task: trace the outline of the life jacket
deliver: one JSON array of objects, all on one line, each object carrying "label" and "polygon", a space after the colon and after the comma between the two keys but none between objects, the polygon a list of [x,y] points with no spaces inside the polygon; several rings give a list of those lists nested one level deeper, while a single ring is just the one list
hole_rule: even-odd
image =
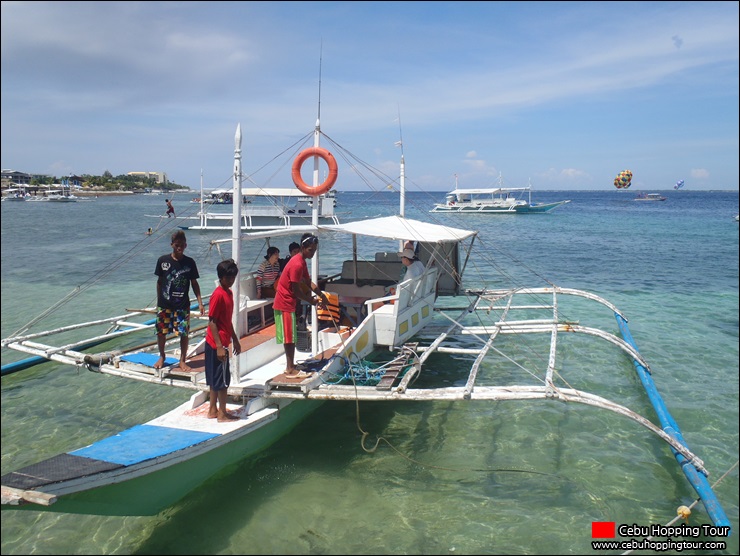
[{"label": "life jacket", "polygon": [[324,292],[326,303],[325,305],[317,306],[317,319],[325,321],[333,321],[338,324],[341,316],[338,295],[338,294],[328,292]]}]

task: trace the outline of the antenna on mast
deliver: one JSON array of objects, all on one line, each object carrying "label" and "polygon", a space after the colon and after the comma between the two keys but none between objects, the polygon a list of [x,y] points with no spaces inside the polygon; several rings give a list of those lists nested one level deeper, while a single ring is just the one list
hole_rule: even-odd
[{"label": "antenna on mast", "polygon": [[[400,105],[398,111],[399,135],[399,140],[393,145],[400,147],[401,151],[400,170],[400,211],[399,213],[401,217],[405,217],[405,163],[403,151],[402,129],[400,115]],[[403,248],[403,242],[401,241],[399,245],[401,251]]]},{"label": "antenna on mast", "polygon": [[321,93],[321,77],[322,69],[323,47],[323,38],[320,44],[320,57],[319,72],[318,95],[318,109],[317,120],[320,121],[320,115]]},{"label": "antenna on mast", "polygon": [[401,151],[401,156],[403,159],[403,147],[402,130],[400,112],[400,106],[399,104],[398,111],[398,118],[397,118],[399,125],[399,141],[395,142],[395,146],[400,147]]}]

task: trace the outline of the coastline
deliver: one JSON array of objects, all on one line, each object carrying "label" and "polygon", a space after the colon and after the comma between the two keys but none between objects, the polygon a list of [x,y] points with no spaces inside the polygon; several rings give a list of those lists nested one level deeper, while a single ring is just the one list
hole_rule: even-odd
[{"label": "coastline", "polygon": [[111,196],[120,196],[131,195],[135,194],[131,191],[75,191],[74,194],[79,197],[88,197]]},{"label": "coastline", "polygon": [[[75,191],[74,194],[79,197],[122,196],[141,195],[145,195],[145,193],[141,193],[130,191],[102,191],[86,190],[84,191]],[[171,192],[163,192],[159,196],[172,195],[185,193],[192,194],[196,192],[193,190],[176,190]]]}]

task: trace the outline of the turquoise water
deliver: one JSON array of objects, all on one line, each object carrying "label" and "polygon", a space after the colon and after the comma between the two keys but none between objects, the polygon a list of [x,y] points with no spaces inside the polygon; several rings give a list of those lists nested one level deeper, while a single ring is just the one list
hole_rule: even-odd
[{"label": "turquoise water", "polygon": [[[448,402],[362,403],[329,402],[265,452],[225,471],[157,517],[120,518],[3,511],[2,516],[2,554],[456,554],[590,554],[592,520],[644,525],[671,521],[679,505],[689,505],[696,498],[665,444],[625,418],[591,408],[551,402]],[[657,386],[693,451],[704,460],[713,484],[738,461],[738,251],[738,192],[666,191],[663,203],[633,203],[636,191],[536,192],[535,201],[573,200],[548,215],[457,217],[426,213],[445,193],[410,193],[406,215],[478,230],[482,233],[465,275],[467,286],[555,285],[590,290],[610,300],[628,316],[634,340],[652,367]],[[44,329],[149,305],[154,301],[154,261],[167,250],[174,221],[147,216],[164,213],[164,197],[108,197],[72,204],[2,203],[2,338],[7,336],[80,285],[81,293],[42,322]],[[157,416],[188,397],[187,392],[122,380],[48,363],[2,378],[2,474],[88,443]],[[653,414],[626,357],[590,339],[567,340],[561,371],[576,387],[603,392],[652,419]],[[398,196],[387,193],[338,193],[338,209],[346,220],[393,213]],[[187,253],[199,262],[204,292],[211,291],[219,256],[208,243],[220,234],[189,232]],[[461,356],[435,355],[424,371],[434,380],[464,381],[471,359]],[[738,471],[735,467],[714,489],[738,532]],[[386,439],[373,454],[362,450],[358,419],[363,430]],[[349,253],[322,243],[322,263],[339,263]],[[178,216],[197,211],[185,193],[174,198]],[[608,311],[598,317],[609,332],[617,332],[616,321]],[[698,505],[688,523],[708,523],[702,505]],[[244,256],[242,268],[262,261],[257,250]],[[482,380],[501,368],[489,361],[481,368]],[[566,317],[578,318],[579,303],[562,307]],[[738,554],[737,532],[725,551],[708,553]],[[3,351],[2,364],[24,356]],[[515,345],[525,359],[533,345]],[[152,237],[143,234],[149,226],[157,229]]]}]

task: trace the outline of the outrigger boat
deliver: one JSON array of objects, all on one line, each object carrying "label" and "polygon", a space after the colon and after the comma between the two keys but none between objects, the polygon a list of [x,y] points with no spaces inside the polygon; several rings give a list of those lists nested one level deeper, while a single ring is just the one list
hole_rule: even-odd
[{"label": "outrigger boat", "polygon": [[[463,288],[462,281],[478,232],[410,219],[404,216],[404,167],[402,154],[400,178],[401,214],[341,224],[321,225],[314,205],[312,224],[298,229],[241,233],[233,226],[231,239],[213,241],[215,246],[231,245],[231,256],[239,263],[241,250],[253,242],[308,231],[319,235],[321,248],[311,264],[312,279],[339,299],[338,315],[322,322],[313,307],[297,344],[296,359],[313,372],[308,379],[286,378],[283,347],[276,343],[270,317],[271,300],[256,299],[253,273],[243,272],[234,287],[236,321],[243,353],[232,357],[232,381],[229,388],[230,408],[241,419],[223,424],[207,417],[202,341],[191,340],[189,362],[193,372],[179,370],[177,352],[169,349],[165,368],[153,369],[157,355],[138,346],[86,354],[79,346],[152,334],[151,308],[50,331],[18,334],[1,340],[3,347],[106,374],[194,391],[189,401],[159,417],[79,449],[2,475],[2,508],[116,515],[152,515],[176,502],[222,468],[264,449],[327,400],[420,401],[438,400],[479,403],[508,400],[571,402],[607,410],[634,421],[667,443],[715,526],[731,526],[712,489],[702,461],[690,450],[657,391],[648,364],[638,350],[622,312],[605,299],[585,291],[554,286],[504,289]],[[657,424],[618,403],[576,387],[579,380],[595,385],[589,366],[573,364],[569,340],[577,336],[599,338],[624,353],[632,364],[656,412]],[[318,145],[323,136],[317,121],[313,144],[295,158],[293,178],[297,186],[307,188],[300,175],[301,163],[314,157],[313,188],[317,191],[333,186],[337,172],[333,155]],[[616,318],[622,337],[565,316],[572,298],[579,304],[592,302]],[[426,368],[432,356],[470,359],[470,369],[452,382],[439,382]],[[426,268],[421,276],[399,281],[401,265],[397,252],[411,240]],[[331,241],[341,242],[341,252],[350,254],[335,274],[322,273]],[[50,343],[50,339],[80,328],[108,327],[108,331],[82,340]],[[234,191],[241,188],[241,130],[237,127],[234,170]],[[327,181],[318,185],[319,158],[331,167]],[[531,372],[532,349],[544,364]],[[233,206],[234,220],[238,220],[241,208],[238,199]],[[521,383],[517,375],[523,368],[528,381]]]},{"label": "outrigger boat", "polygon": [[503,179],[500,174],[498,187],[478,188],[458,188],[457,177],[455,177],[455,189],[447,193],[443,203],[436,203],[430,212],[437,213],[474,214],[528,214],[547,213],[562,205],[570,202],[570,200],[565,200],[549,203],[533,203],[531,197],[531,184],[524,187],[512,188],[503,186]]},{"label": "outrigger boat", "polygon": [[[241,211],[239,221],[240,229],[245,232],[262,230],[285,229],[313,224],[313,204],[318,206],[318,224],[340,224],[336,209],[336,191],[331,190],[319,195],[309,195],[297,188],[275,187],[244,187],[240,188],[241,200]],[[211,191],[207,197],[203,190],[203,178],[201,175],[201,194],[197,201],[201,208],[197,215],[180,217],[188,223],[179,227],[185,230],[204,231],[227,231],[232,229],[233,213],[215,211],[212,207],[224,205],[233,206],[233,201],[237,196],[233,189],[219,189]]]},{"label": "outrigger boat", "polygon": [[657,193],[648,193],[642,192],[637,195],[634,200],[637,201],[666,201],[667,198]]},{"label": "outrigger boat", "polygon": [[[340,224],[336,210],[336,196],[334,191],[314,198],[309,196],[294,188],[242,188],[243,201],[240,219],[241,231],[268,230],[310,225],[312,220],[312,208],[314,203],[318,203],[319,223]],[[226,231],[231,229],[233,215],[225,212],[217,212],[209,209],[213,205],[204,200],[198,215],[184,218],[195,223],[180,226],[183,230],[206,231]],[[234,204],[231,202],[215,204]]]}]

